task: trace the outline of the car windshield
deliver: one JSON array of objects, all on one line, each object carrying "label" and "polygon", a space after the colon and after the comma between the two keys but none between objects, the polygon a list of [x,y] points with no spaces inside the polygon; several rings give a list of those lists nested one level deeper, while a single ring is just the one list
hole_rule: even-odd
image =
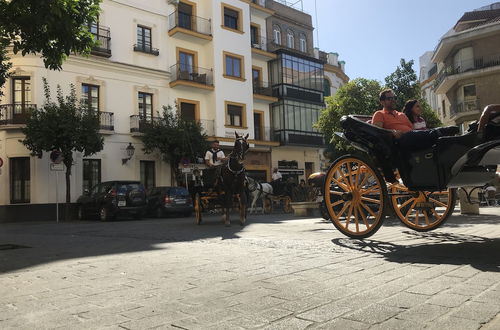
[{"label": "car windshield", "polygon": [[189,193],[185,188],[181,187],[171,187],[168,191],[170,196],[188,196],[189,194]]},{"label": "car windshield", "polygon": [[142,185],[139,183],[119,183],[118,182],[117,187],[118,194],[125,194],[130,191],[135,190],[143,191]]}]

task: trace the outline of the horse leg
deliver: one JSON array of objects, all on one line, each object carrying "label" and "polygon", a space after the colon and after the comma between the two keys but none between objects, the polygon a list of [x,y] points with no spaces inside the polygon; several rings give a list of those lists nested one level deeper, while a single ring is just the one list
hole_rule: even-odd
[{"label": "horse leg", "polygon": [[243,191],[241,191],[239,196],[239,200],[240,216],[240,224],[241,226],[245,225],[246,219],[246,211],[247,197],[245,192]]},{"label": "horse leg", "polygon": [[225,226],[230,226],[230,219],[229,217],[231,206],[233,196],[232,193],[228,192],[225,192],[224,207],[223,205],[224,213],[224,222]]},{"label": "horse leg", "polygon": [[250,213],[255,213],[255,205],[259,197],[259,192],[257,191],[255,191],[251,193],[252,197],[251,207],[250,209]]}]

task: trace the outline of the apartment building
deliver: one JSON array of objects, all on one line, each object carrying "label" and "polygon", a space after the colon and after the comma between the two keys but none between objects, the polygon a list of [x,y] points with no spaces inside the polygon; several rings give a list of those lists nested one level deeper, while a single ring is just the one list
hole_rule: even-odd
[{"label": "apartment building", "polygon": [[463,131],[467,129],[470,122],[478,119],[482,109],[486,105],[493,103],[500,103],[500,96],[498,92],[500,88],[500,3],[496,3],[489,6],[483,7],[471,12],[467,12],[460,18],[452,29],[442,37],[435,50],[432,61],[437,64],[438,73],[434,83],[434,91],[438,96],[439,112],[444,125],[459,125]]},{"label": "apartment building", "polygon": [[[273,112],[281,104],[289,113],[301,113],[303,103],[317,112],[322,106],[324,88],[323,61],[314,57],[312,26],[308,27],[305,42],[297,35],[297,46],[305,50],[299,60],[302,71],[306,57],[315,69],[308,77],[317,93],[314,102],[291,103],[280,94],[281,83],[274,84],[270,70],[279,67],[285,53],[268,41],[273,32],[268,31],[269,21],[277,15],[274,1],[251,0],[103,0],[99,20],[88,27],[100,44],[89,57],[69,56],[61,71],[46,70],[39,56],[28,55],[24,57],[12,55],[13,75],[4,87],[5,96],[0,100],[0,156],[5,162],[0,174],[0,220],[14,213],[19,216],[24,212],[42,214],[44,210],[52,210],[55,202],[64,200],[65,193],[63,175],[59,175],[58,197],[55,190],[57,172],[51,170],[49,156],[46,152],[40,158],[29,153],[19,141],[23,138],[21,129],[26,121],[30,108],[43,106],[44,98],[42,78],[47,79],[54,93],[58,84],[67,93],[72,83],[75,87],[79,98],[85,100],[100,114],[104,148],[101,152],[86,158],[76,152],[71,182],[72,202],[85,190],[102,181],[124,179],[141,180],[147,187],[157,185],[171,185],[171,167],[157,154],[144,154],[140,138],[144,126],[158,116],[163,106],[173,106],[183,118],[200,121],[210,139],[220,139],[222,148],[228,151],[232,148],[235,132],[249,135],[251,147],[246,159],[246,167],[250,176],[270,181],[271,167],[282,160],[299,160],[300,168],[320,169],[318,149],[323,145],[320,134],[310,127],[317,116],[309,116],[303,137],[313,142],[294,144],[281,128],[274,121]],[[346,79],[341,67],[342,63],[332,62],[332,70],[342,78],[330,77],[330,94]],[[305,95],[309,95],[308,87],[298,91]],[[134,149],[133,156],[126,152]]]},{"label": "apartment building", "polygon": [[421,88],[422,96],[435,112],[439,116],[437,96],[434,91],[434,87],[435,81],[437,74],[437,65],[431,61],[434,53],[431,51],[426,51],[423,55],[419,57],[419,83]]}]

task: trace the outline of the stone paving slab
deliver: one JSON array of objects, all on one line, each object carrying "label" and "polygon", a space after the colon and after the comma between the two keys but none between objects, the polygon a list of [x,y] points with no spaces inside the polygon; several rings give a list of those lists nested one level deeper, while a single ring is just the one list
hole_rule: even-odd
[{"label": "stone paving slab", "polygon": [[218,217],[207,217],[202,226],[196,226],[193,219],[148,219],[140,221],[47,223],[0,223],[0,243],[22,245],[28,248],[0,251],[0,329],[356,329],[500,329],[500,208],[481,208],[482,216],[454,215],[441,229],[424,233],[412,231],[390,218],[375,235],[366,240],[353,240],[342,235],[329,223],[317,218],[297,218],[287,215],[252,215],[244,228],[236,224],[228,228],[222,226]]}]

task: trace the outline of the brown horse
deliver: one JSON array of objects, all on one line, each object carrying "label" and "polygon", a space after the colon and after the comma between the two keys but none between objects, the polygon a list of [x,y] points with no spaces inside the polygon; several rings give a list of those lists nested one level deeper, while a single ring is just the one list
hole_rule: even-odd
[{"label": "brown horse", "polygon": [[244,136],[235,132],[235,136],[236,138],[232,152],[228,156],[228,161],[222,166],[219,182],[224,193],[224,197],[222,205],[224,210],[223,219],[226,226],[230,226],[229,212],[233,204],[234,195],[239,195],[239,201],[240,225],[244,226],[246,219],[246,209],[247,199],[245,186],[246,178],[245,168],[243,163],[245,155],[249,148],[249,145],[247,141],[248,135]]}]

